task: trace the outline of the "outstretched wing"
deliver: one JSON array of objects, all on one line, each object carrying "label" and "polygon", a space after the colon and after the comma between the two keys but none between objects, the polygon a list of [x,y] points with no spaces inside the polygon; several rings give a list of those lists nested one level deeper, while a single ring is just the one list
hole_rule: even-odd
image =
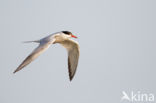
[{"label": "outstretched wing", "polygon": [[49,48],[50,44],[51,43],[46,42],[48,43],[42,43],[29,55],[19,66],[13,73],[15,73],[23,68],[29,64],[35,59],[42,53]]},{"label": "outstretched wing", "polygon": [[61,43],[68,51],[68,66],[69,76],[70,82],[72,80],[75,74],[77,68],[79,57],[79,47],[78,43],[72,40],[68,40],[64,41],[63,43]]}]

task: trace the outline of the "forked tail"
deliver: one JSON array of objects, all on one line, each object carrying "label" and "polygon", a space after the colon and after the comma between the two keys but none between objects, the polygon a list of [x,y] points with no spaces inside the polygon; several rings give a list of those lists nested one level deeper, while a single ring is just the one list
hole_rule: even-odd
[{"label": "forked tail", "polygon": [[40,43],[40,40],[37,40],[33,41],[25,41],[22,43],[30,43],[35,42],[36,43]]}]

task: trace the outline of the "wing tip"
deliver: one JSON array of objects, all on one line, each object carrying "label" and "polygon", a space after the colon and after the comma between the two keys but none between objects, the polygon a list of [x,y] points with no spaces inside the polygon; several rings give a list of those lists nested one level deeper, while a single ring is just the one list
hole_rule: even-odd
[{"label": "wing tip", "polygon": [[13,73],[14,74],[18,71],[20,71],[16,69]]},{"label": "wing tip", "polygon": [[15,70],[14,70],[13,74],[14,74],[22,69],[24,67],[21,67],[21,65]]},{"label": "wing tip", "polygon": [[72,81],[73,77],[74,76],[69,76],[70,83]]}]

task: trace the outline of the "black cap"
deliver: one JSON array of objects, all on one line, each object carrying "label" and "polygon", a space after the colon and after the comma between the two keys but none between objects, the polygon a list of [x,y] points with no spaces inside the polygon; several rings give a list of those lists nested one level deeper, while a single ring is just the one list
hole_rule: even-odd
[{"label": "black cap", "polygon": [[73,34],[71,32],[67,31],[62,31],[63,33],[68,35]]}]

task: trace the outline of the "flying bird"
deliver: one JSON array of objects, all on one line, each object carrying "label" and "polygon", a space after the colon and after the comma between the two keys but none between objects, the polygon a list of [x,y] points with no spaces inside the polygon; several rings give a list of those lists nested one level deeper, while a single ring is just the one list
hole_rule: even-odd
[{"label": "flying bird", "polygon": [[78,38],[70,32],[68,31],[60,31],[62,32],[58,32],[47,36],[39,40],[31,41],[24,42],[27,43],[32,42],[39,43],[39,46],[24,60],[13,73],[15,73],[23,68],[29,64],[34,60],[41,54],[45,51],[50,47],[50,45],[57,43],[61,44],[61,45],[67,49],[68,53],[68,69],[70,82],[72,80],[75,74],[77,68],[79,57],[79,44],[75,41],[70,38]]}]

